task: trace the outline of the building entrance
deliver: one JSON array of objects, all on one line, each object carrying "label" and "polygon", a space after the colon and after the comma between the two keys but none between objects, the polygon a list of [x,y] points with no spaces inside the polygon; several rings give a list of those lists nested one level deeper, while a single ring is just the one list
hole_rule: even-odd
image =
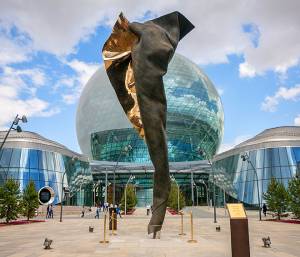
[{"label": "building entrance", "polygon": [[152,206],[153,196],[153,188],[136,188],[137,203],[137,207],[146,207],[148,205]]}]

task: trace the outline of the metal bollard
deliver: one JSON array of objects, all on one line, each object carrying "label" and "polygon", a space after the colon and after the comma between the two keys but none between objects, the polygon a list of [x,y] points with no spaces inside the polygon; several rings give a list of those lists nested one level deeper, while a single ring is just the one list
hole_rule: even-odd
[{"label": "metal bollard", "polygon": [[181,210],[179,213],[181,217],[181,226],[180,233],[177,235],[186,235],[183,231],[183,213]]},{"label": "metal bollard", "polygon": [[193,225],[193,215],[191,210],[190,214],[190,218],[191,230],[191,239],[186,242],[193,243],[197,243],[197,240],[194,240]]},{"label": "metal bollard", "polygon": [[104,239],[99,242],[102,243],[109,243],[108,239],[107,241],[106,238],[106,221],[107,215],[105,212],[104,219]]},{"label": "metal bollard", "polygon": [[112,229],[112,235],[116,235],[115,231],[115,227],[114,224],[115,226],[114,221],[114,212],[113,210],[111,215]]}]

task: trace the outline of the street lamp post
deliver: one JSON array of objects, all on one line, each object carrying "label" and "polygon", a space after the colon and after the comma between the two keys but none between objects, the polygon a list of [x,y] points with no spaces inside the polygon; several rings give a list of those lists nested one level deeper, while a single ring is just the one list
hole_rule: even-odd
[{"label": "street lamp post", "polygon": [[125,186],[125,215],[127,215],[127,187],[130,181],[136,177],[133,176],[131,174]]},{"label": "street lamp post", "polygon": [[192,202],[192,206],[194,206],[194,183],[193,174],[193,170],[191,170],[191,194]]},{"label": "street lamp post", "polygon": [[258,195],[258,199],[259,211],[259,218],[260,222],[262,220],[261,217],[261,208],[260,193],[259,189],[258,178],[257,171],[250,159],[248,154],[246,153],[242,155],[241,154],[241,158],[243,161],[247,161],[252,167],[254,171],[256,178],[256,183]]},{"label": "street lamp post", "polygon": [[62,188],[61,192],[62,194],[61,201],[60,216],[60,222],[62,222],[62,215],[63,207],[64,193],[64,186],[63,188],[64,182],[64,177],[66,173],[66,171],[64,171],[62,179],[62,186],[61,190]]},{"label": "street lamp post", "polygon": [[196,195],[197,199],[196,202],[197,207],[199,205],[198,202],[199,195],[198,190],[198,188],[196,184],[194,184],[196,189]]},{"label": "street lamp post", "polygon": [[115,192],[116,176],[116,171],[119,161],[121,157],[124,152],[126,153],[132,149],[131,145],[127,145],[129,146],[124,146],[126,147],[122,150],[121,151],[118,157],[117,162],[114,168],[113,173],[113,207],[115,207]]},{"label": "street lamp post", "polygon": [[[16,116],[5,136],[0,147],[0,153],[6,141],[9,134],[12,129],[17,131],[18,132],[22,132],[22,130],[20,126],[18,124],[20,120],[24,123],[27,123],[27,119],[25,115],[22,116],[22,118],[18,118],[20,117],[17,114]],[[16,126],[16,128],[13,127]]]},{"label": "street lamp post", "polygon": [[96,206],[96,190],[97,186],[101,185],[100,184],[100,181],[97,181],[97,182],[93,184],[93,206]]},{"label": "street lamp post", "polygon": [[211,168],[212,173],[213,177],[213,196],[214,212],[214,223],[217,223],[216,214],[216,200],[215,183],[215,176],[212,163],[209,157],[204,149],[200,149],[199,152],[199,154],[206,158]]},{"label": "street lamp post", "polygon": [[[20,120],[24,123],[27,123],[27,119],[25,115],[22,116],[22,118],[18,118],[20,117],[17,114],[16,116],[12,123],[3,140],[0,147],[0,154],[6,141],[8,137],[11,130],[15,130],[19,133],[23,131],[22,130],[20,126],[18,124]],[[8,171],[6,172],[5,170],[5,180],[7,180],[8,175]],[[1,164],[0,167],[2,167]],[[15,128],[13,127],[16,126]],[[0,157],[1,159],[1,155]]]},{"label": "street lamp post", "polygon": [[199,182],[205,186],[206,191],[207,205],[209,209],[209,205],[208,192],[208,188],[204,181],[205,180],[200,179]]},{"label": "street lamp post", "polygon": [[[66,169],[63,174],[62,179],[62,184],[61,191],[62,195],[61,202],[60,217],[60,222],[62,222],[62,216],[63,208],[64,192],[65,191],[63,186],[64,184],[64,178],[67,171],[67,169]],[[68,166],[73,164],[76,159],[77,161],[77,157],[72,157],[72,159],[71,159],[66,163],[68,164],[67,167],[70,168],[70,167]]]}]

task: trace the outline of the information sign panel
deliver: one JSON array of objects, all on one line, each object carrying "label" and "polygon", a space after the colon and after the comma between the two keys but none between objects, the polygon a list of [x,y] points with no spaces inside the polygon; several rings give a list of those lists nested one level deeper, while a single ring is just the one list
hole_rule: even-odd
[{"label": "information sign panel", "polygon": [[227,204],[227,208],[229,213],[230,218],[233,219],[240,219],[247,218],[246,213],[244,207],[242,203],[233,203],[231,204]]}]

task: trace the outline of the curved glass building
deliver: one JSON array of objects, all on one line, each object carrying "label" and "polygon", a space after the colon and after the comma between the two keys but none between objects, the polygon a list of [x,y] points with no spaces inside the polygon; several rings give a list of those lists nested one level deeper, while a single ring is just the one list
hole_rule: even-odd
[{"label": "curved glass building", "polygon": [[[196,195],[200,197],[198,184],[203,192],[204,185],[199,183],[199,179],[208,181],[208,174],[210,167],[200,152],[201,149],[211,156],[215,154],[222,140],[224,116],[220,98],[213,84],[198,66],[183,56],[176,54],[170,63],[167,74],[163,77],[167,102],[167,128],[168,150],[170,165],[170,172],[173,178],[180,184],[181,188],[186,194],[187,199],[196,202]],[[102,68],[97,71],[88,82],[83,91],[78,105],[76,121],[77,136],[82,152],[91,158],[91,168],[94,181],[98,181],[102,187],[108,187],[107,192],[111,192],[114,171],[116,171],[116,201],[118,202],[122,195],[125,185],[130,182],[130,178],[135,177],[134,182],[138,199],[138,206],[144,206],[152,203],[152,190],[153,184],[152,179],[154,170],[149,158],[147,146],[132,126],[124,112],[110,83],[105,70]],[[130,146],[130,151],[124,151]],[[106,200],[110,201],[109,196]]]},{"label": "curved glass building", "polygon": [[[62,187],[69,188],[70,194],[67,200],[68,204],[77,205],[92,205],[92,178],[87,158],[68,149],[62,145],[47,139],[33,132],[21,132],[11,131],[5,143],[3,148],[0,152],[0,185],[10,178],[19,182],[21,192],[24,190],[30,180],[34,181],[35,185],[37,191],[45,186],[51,187],[55,193],[54,204],[60,203],[62,199]],[[0,131],[0,143],[2,143],[7,131]]]},{"label": "curved glass building", "polygon": [[[172,162],[195,161],[204,159],[199,153],[199,149],[204,150],[208,155],[213,156],[216,152],[219,146],[223,136],[223,126],[224,118],[223,109],[220,98],[214,86],[208,78],[198,66],[186,58],[177,54],[169,64],[168,73],[163,77],[167,101],[167,130],[169,161]],[[149,163],[150,161],[146,144],[138,135],[125,115],[112,87],[107,77],[105,70],[103,69],[97,71],[87,84],[81,96],[77,111],[77,119],[76,123],[78,140],[82,151],[94,160],[105,161],[113,161],[141,163]],[[129,154],[120,156],[120,152],[127,145],[132,145],[132,150]]]},{"label": "curved glass building", "polygon": [[[238,145],[232,149],[216,156],[214,160],[214,171],[216,172],[217,182],[220,188],[224,188],[226,192],[234,198],[249,205],[258,205],[258,192],[256,174],[258,179],[259,195],[261,202],[264,202],[263,195],[266,191],[271,178],[275,178],[287,187],[290,179],[300,174],[300,127],[291,126],[268,129],[254,137]],[[242,155],[249,157],[249,161],[243,160]],[[231,188],[231,191],[226,189]]]}]

